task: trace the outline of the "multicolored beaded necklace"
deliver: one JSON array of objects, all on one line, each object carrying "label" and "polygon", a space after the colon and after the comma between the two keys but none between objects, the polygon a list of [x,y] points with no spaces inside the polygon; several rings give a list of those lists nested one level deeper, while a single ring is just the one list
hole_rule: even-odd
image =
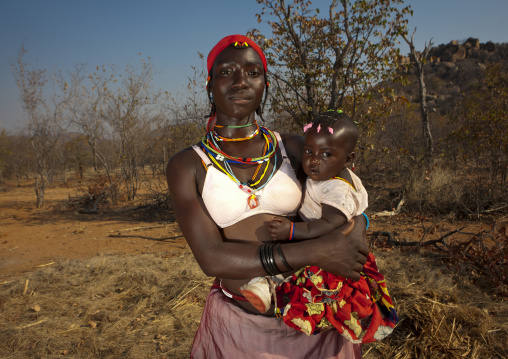
[{"label": "multicolored beaded necklace", "polygon": [[221,136],[215,131],[212,131],[212,135],[213,137],[216,141],[233,142],[243,141],[248,140],[254,137],[259,134],[259,126],[256,125],[256,129],[253,133],[248,136],[240,138],[229,138]]},{"label": "multicolored beaded necklace", "polygon": [[264,127],[258,127],[265,140],[268,145],[268,151],[260,157],[254,158],[245,158],[232,156],[227,154],[221,150],[219,146],[212,133],[208,132],[202,139],[202,146],[205,152],[214,157],[219,161],[226,161],[230,163],[252,164],[256,163],[260,163],[270,161],[271,157],[273,157],[276,152],[278,148],[278,142],[273,132]]},{"label": "multicolored beaded necklace", "polygon": [[[222,151],[219,146],[214,131],[209,132],[202,138],[202,148],[216,166],[232,180],[236,183],[241,190],[249,194],[247,201],[249,208],[253,209],[259,206],[259,201],[257,192],[266,186],[273,176],[276,171],[277,156],[276,151],[278,147],[278,142],[273,132],[265,128],[257,126],[256,131],[260,132],[265,139],[265,143],[262,156],[257,158],[243,158],[231,156]],[[230,163],[253,164],[257,164],[257,168],[252,177],[247,183],[240,182],[231,168]],[[271,157],[274,157],[274,164],[270,175],[264,184],[257,188],[255,187],[262,181],[266,174],[269,166]],[[255,181],[261,167],[264,162],[266,163],[264,170],[259,179]],[[246,140],[255,136],[241,139]],[[218,163],[223,161],[223,166]]]},{"label": "multicolored beaded necklace", "polygon": [[257,121],[254,121],[254,122],[242,125],[219,125],[215,124],[214,128],[243,128],[248,127],[253,125],[257,125]]}]

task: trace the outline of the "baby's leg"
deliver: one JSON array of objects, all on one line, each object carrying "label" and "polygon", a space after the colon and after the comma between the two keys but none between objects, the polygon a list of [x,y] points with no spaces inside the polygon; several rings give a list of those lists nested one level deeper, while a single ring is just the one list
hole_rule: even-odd
[{"label": "baby's leg", "polygon": [[259,312],[264,313],[270,308],[271,304],[271,300],[270,279],[266,277],[256,277],[251,280],[246,284],[239,289],[242,294]]}]

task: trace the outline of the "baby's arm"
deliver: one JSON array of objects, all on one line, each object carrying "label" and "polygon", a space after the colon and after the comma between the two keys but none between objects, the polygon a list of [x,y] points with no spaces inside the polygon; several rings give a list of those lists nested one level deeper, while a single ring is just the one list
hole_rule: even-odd
[{"label": "baby's arm", "polygon": [[[347,222],[347,219],[343,212],[336,208],[322,203],[322,218],[306,222],[293,222],[293,234],[292,239],[307,239],[319,237],[343,225]],[[286,239],[290,238],[291,226],[291,221],[283,217],[274,217],[269,224],[269,229],[272,239]]]},{"label": "baby's arm", "polygon": [[294,223],[294,230],[293,239],[307,239],[319,237],[343,225],[347,222],[347,219],[343,212],[336,208],[322,203],[322,218],[306,222],[298,222]]}]

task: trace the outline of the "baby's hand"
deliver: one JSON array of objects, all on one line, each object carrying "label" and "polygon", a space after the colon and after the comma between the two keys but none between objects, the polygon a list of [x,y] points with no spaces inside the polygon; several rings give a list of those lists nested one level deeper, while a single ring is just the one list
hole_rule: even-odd
[{"label": "baby's hand", "polygon": [[290,234],[290,225],[291,221],[286,218],[282,217],[274,217],[268,224],[269,228],[268,229],[271,236],[273,240],[277,240],[288,239]]}]

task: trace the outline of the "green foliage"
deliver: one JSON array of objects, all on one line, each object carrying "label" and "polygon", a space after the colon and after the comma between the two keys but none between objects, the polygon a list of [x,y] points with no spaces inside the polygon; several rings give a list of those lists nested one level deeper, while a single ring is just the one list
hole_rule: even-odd
[{"label": "green foliage", "polygon": [[[287,112],[300,125],[322,110],[341,108],[354,115],[360,109],[367,113],[366,105],[373,97],[369,92],[374,86],[393,76],[400,50],[396,46],[399,35],[406,32],[407,21],[405,17],[411,13],[410,6],[401,8],[402,0],[366,0],[350,2],[346,0],[340,1],[341,8],[337,8],[339,1],[333,0],[326,12],[311,7],[311,1],[295,0],[288,5],[282,0],[256,0],[265,7],[257,16],[260,23],[265,17],[272,30],[272,37],[266,37],[254,28],[249,34],[265,48],[270,67],[272,101],[271,105],[274,112]],[[379,90],[374,96],[384,93]]]}]

